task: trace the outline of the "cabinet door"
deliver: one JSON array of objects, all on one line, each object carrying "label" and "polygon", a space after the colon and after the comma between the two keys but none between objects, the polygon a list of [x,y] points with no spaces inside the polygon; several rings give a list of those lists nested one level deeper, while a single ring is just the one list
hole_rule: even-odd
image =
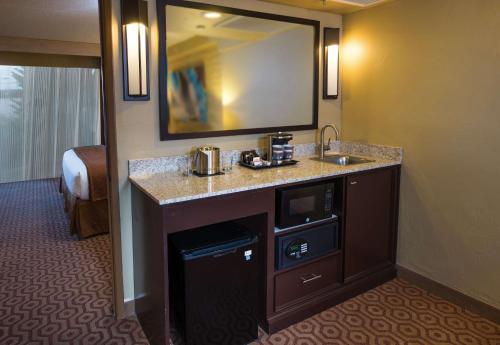
[{"label": "cabinet door", "polygon": [[396,181],[398,169],[385,169],[349,176],[347,180],[346,203],[345,244],[344,248],[345,256],[345,280],[349,281],[363,276],[378,269],[392,264],[394,260],[395,244],[395,231],[397,206],[396,201]]}]

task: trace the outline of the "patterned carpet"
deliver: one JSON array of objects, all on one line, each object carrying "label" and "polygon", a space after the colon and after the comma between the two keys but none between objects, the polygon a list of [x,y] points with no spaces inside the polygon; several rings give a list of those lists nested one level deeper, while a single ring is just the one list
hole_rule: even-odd
[{"label": "patterned carpet", "polygon": [[[62,198],[57,191],[57,180],[41,180],[21,183],[0,184],[0,345],[7,345],[67,345],[80,344],[89,345],[148,344],[136,320],[114,320],[111,310],[111,265],[109,237],[105,235],[79,242],[69,235],[67,218],[63,212]],[[426,292],[400,279],[396,279],[390,282],[270,336],[263,333],[254,345],[366,345],[371,344],[390,345],[442,345],[446,344],[475,345],[500,345],[500,326]]]},{"label": "patterned carpet", "polygon": [[137,321],[133,320],[115,320],[112,315],[111,259],[109,235],[103,235],[79,242],[69,234],[68,221],[64,213],[62,196],[58,192],[58,180],[51,179],[16,183],[0,184],[0,345],[17,345],[28,344],[33,345],[114,344],[148,344]]},{"label": "patterned carpet", "polygon": [[264,335],[254,345],[357,345],[379,344],[384,345],[443,345],[447,344],[468,345],[500,345],[500,326],[431,294],[400,279],[396,279],[365,293],[270,336]]}]

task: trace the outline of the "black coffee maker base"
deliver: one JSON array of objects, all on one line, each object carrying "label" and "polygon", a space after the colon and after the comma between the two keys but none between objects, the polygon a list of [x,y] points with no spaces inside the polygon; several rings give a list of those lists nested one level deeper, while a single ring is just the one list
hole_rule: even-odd
[{"label": "black coffee maker base", "polygon": [[256,166],[252,165],[242,162],[239,163],[240,165],[254,170],[258,170],[272,168],[294,165],[298,163],[300,161],[294,160],[290,160],[286,161],[284,160],[279,163],[276,161],[274,161],[269,165]]}]

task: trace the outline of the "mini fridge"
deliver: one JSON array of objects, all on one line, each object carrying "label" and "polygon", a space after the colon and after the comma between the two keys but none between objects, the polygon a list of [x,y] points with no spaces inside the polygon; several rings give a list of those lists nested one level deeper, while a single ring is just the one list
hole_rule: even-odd
[{"label": "mini fridge", "polygon": [[171,318],[175,333],[180,336],[180,344],[191,345],[244,345],[256,339],[258,335],[259,277],[259,268],[257,248],[258,237],[235,223],[224,223],[190,231],[186,231],[170,236],[170,250],[169,265]]}]

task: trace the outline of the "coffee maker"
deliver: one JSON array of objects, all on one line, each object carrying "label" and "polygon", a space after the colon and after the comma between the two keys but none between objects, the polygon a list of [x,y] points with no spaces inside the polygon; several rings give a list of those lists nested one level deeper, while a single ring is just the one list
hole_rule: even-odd
[{"label": "coffee maker", "polygon": [[267,160],[271,161],[275,164],[281,164],[285,161],[291,161],[293,158],[293,145],[289,144],[290,141],[293,140],[293,134],[288,133],[278,132],[279,133],[269,134],[268,137]]}]

